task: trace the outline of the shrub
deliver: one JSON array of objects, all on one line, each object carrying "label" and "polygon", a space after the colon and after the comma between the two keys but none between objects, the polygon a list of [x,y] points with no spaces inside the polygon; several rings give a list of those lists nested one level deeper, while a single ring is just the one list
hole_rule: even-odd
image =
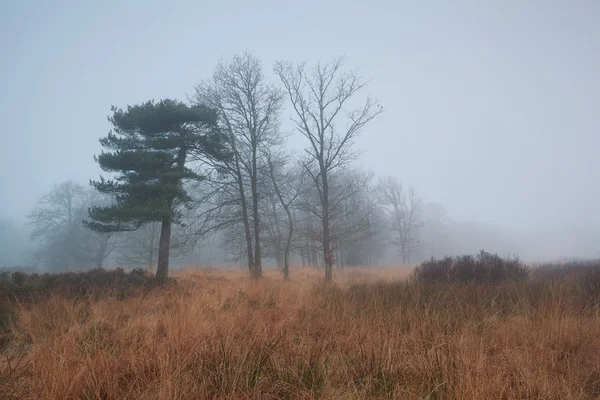
[{"label": "shrub", "polygon": [[532,278],[536,280],[558,279],[583,277],[592,271],[600,268],[600,260],[577,260],[579,261],[556,262],[550,262],[534,265],[531,271]]},{"label": "shrub", "polygon": [[541,264],[532,269],[532,278],[537,281],[545,282],[550,281],[557,281],[572,280],[579,288],[584,300],[588,300],[591,302],[596,302],[600,300],[600,260],[581,260],[579,261],[556,262]]},{"label": "shrub", "polygon": [[421,264],[413,271],[412,280],[423,283],[462,283],[473,282],[491,284],[497,284],[503,282],[518,282],[527,279],[529,272],[529,268],[516,257],[511,257],[503,258],[495,254],[482,251],[475,256],[471,255],[465,255],[457,257],[446,257],[440,260],[432,259]]},{"label": "shrub", "polygon": [[23,300],[35,300],[50,294],[58,294],[70,297],[79,297],[99,291],[116,294],[120,297],[138,292],[134,289],[153,285],[154,281],[151,275],[142,269],[136,269],[128,273],[121,269],[107,270],[99,268],[84,272],[67,272],[56,274],[47,273],[43,274],[18,272],[0,274],[0,298]]}]

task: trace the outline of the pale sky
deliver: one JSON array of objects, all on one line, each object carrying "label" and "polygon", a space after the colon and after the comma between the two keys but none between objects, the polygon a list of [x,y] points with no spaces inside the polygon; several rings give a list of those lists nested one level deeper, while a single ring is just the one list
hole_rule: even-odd
[{"label": "pale sky", "polygon": [[[597,231],[600,226],[600,135],[600,1],[363,1],[235,1],[213,2],[189,1],[3,1],[0,6],[0,94],[0,214],[21,219],[52,184],[69,179],[84,183],[100,174],[92,156],[101,150],[97,140],[111,129],[106,118],[112,105],[122,106],[168,97],[184,100],[198,81],[211,75],[217,61],[248,49],[263,60],[266,74],[278,83],[272,72],[272,63],[278,59],[315,62],[345,55],[348,67],[357,68],[370,83],[364,94],[379,98],[386,111],[366,128],[357,145],[366,151],[357,164],[380,175],[393,175],[416,188],[425,200],[444,204],[452,216],[515,229],[539,229],[564,227],[572,232]],[[303,145],[302,138],[293,138],[291,147]]]}]

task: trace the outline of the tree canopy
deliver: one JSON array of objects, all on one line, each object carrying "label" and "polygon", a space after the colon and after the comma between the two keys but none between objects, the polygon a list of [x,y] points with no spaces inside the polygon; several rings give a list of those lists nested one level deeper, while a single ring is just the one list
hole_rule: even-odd
[{"label": "tree canopy", "polygon": [[227,159],[228,153],[223,138],[216,125],[217,115],[214,110],[202,105],[190,105],[175,100],[167,99],[156,102],[150,101],[139,105],[129,106],[125,110],[112,107],[109,119],[114,129],[99,141],[104,149],[95,159],[104,171],[115,175],[108,179],[103,177],[91,183],[99,192],[113,196],[114,202],[110,205],[92,207],[89,211],[90,220],[85,224],[95,232],[134,231],[146,223],[156,221],[162,223],[157,272],[157,279],[165,280],[168,274],[168,258],[170,243],[171,223],[178,223],[181,216],[181,207],[192,200],[185,187],[185,181],[201,180],[205,177],[192,167],[207,159]]}]

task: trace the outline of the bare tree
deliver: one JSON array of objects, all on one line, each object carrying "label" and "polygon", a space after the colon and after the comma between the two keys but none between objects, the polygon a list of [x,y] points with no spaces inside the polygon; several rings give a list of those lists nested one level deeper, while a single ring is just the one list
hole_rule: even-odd
[{"label": "bare tree", "polygon": [[287,219],[285,212],[282,208],[279,200],[271,183],[268,190],[262,190],[265,194],[263,201],[269,212],[265,214],[261,224],[265,233],[261,237],[263,243],[262,248],[264,258],[275,258],[276,263],[278,268],[283,271],[284,265],[284,259],[285,237],[282,227]]},{"label": "bare tree", "polygon": [[387,243],[386,239],[385,216],[379,205],[375,188],[370,184],[364,195],[365,209],[368,227],[368,231],[370,234],[366,239],[362,241],[361,246],[364,256],[363,261],[363,265],[370,266],[377,265],[384,254]]},{"label": "bare tree", "polygon": [[[311,190],[306,190],[301,193],[292,212],[297,233],[296,233],[298,244],[297,249],[302,259],[302,264],[318,268],[320,267],[318,252],[322,250],[322,245],[319,241],[322,231],[318,226],[322,226],[322,222],[319,217],[323,213],[318,213],[320,201]],[[301,174],[305,174],[302,170]]]},{"label": "bare tree", "polygon": [[292,169],[284,170],[285,162],[283,157],[274,157],[270,152],[266,152],[269,173],[274,191],[281,206],[284,210],[287,218],[288,231],[284,249],[283,265],[284,279],[289,281],[289,273],[290,255],[292,248],[292,242],[294,235],[294,218],[292,212],[292,206],[300,194],[303,186],[303,174],[295,174]]},{"label": "bare tree", "polygon": [[259,278],[262,274],[262,261],[260,239],[261,232],[260,215],[259,171],[264,149],[280,142],[278,127],[278,120],[283,98],[282,92],[267,83],[262,71],[262,66],[259,60],[248,52],[234,57],[230,63],[219,63],[211,80],[203,82],[195,87],[195,99],[198,103],[205,104],[219,111],[219,127],[226,132],[233,155],[233,160],[220,166],[221,175],[227,176],[229,181],[219,181],[223,189],[234,195],[227,200],[229,205],[237,204],[241,212],[250,277]]},{"label": "bare tree", "polygon": [[161,224],[158,222],[152,222],[140,227],[137,231],[126,232],[122,234],[117,256],[117,263],[121,265],[133,266],[138,267],[143,266],[149,271],[153,271],[157,261]]},{"label": "bare tree", "polygon": [[354,265],[362,264],[361,245],[374,234],[374,225],[370,223],[370,212],[368,198],[369,185],[373,177],[373,173],[356,170],[341,170],[331,174],[330,187],[330,221],[331,245],[332,251],[338,252],[337,263],[340,268],[347,264]]},{"label": "bare tree", "polygon": [[34,256],[38,262],[51,268],[62,269],[81,267],[83,263],[87,261],[87,256],[83,251],[79,239],[83,231],[80,223],[86,209],[86,192],[82,186],[71,181],[67,181],[53,187],[49,193],[41,197],[33,210],[28,217],[30,224],[33,228],[31,238],[39,241],[38,249]]},{"label": "bare tree", "polygon": [[[109,232],[99,233],[86,229],[81,235],[82,245],[86,250],[90,257],[92,263],[95,268],[101,268],[106,260],[114,251],[120,239],[120,234],[116,232]],[[88,188],[86,191],[87,197],[85,201],[86,207],[101,206],[105,206],[111,203],[111,199],[107,196],[99,192],[92,188]]]},{"label": "bare tree", "polygon": [[405,193],[402,184],[395,178],[391,177],[387,177],[380,180],[378,187],[378,191],[380,198],[380,203],[388,215],[391,229],[395,237],[393,238],[392,243],[401,255],[403,264],[409,264],[411,260],[411,254],[419,249],[419,231],[423,225],[423,212],[422,201],[418,196],[414,188],[410,187],[408,193]]},{"label": "bare tree", "polygon": [[332,280],[332,271],[333,257],[331,249],[329,182],[329,176],[331,172],[355,159],[357,155],[352,149],[353,141],[367,123],[383,111],[378,102],[368,97],[362,105],[352,110],[347,109],[352,98],[366,86],[356,72],[342,72],[343,58],[339,58],[330,63],[320,63],[309,72],[304,63],[295,65],[289,62],[278,62],[275,66],[275,70],[285,87],[295,115],[292,119],[298,131],[308,139],[309,143],[305,150],[309,157],[305,166],[319,192],[319,197],[322,207],[322,237],[325,272],[325,280]]},{"label": "bare tree", "polygon": [[383,228],[382,216],[375,198],[371,183],[374,177],[373,173],[359,170],[345,170],[338,174],[332,174],[334,184],[331,195],[332,210],[330,214],[332,229],[332,249],[337,252],[337,264],[339,268],[349,265],[371,265],[378,258],[373,253],[381,252],[381,245],[377,242],[381,240]]},{"label": "bare tree", "polygon": [[[370,184],[372,173],[355,170],[338,170],[330,174],[329,187],[329,200],[330,246],[331,252],[337,256],[332,258],[332,263],[342,267],[347,264],[356,265],[364,263],[366,258],[365,251],[362,247],[376,232],[377,226],[374,217],[373,202],[369,195]],[[295,207],[298,211],[299,235],[304,238],[305,245],[300,248],[311,264],[315,265],[314,256],[315,249],[322,250],[324,245],[322,230],[318,227],[322,225],[323,213],[318,191],[315,185],[310,185],[301,195],[296,203]]]},{"label": "bare tree", "polygon": [[35,261],[50,268],[61,269],[78,269],[92,267],[100,267],[113,250],[116,242],[115,236],[110,233],[95,233],[84,228],[83,223],[88,207],[105,203],[107,202],[99,193],[92,191],[72,181],[66,181],[53,187],[50,192],[40,198],[34,209],[28,217],[30,224],[33,228],[31,238],[38,241],[38,248],[34,255]]},{"label": "bare tree", "polygon": [[92,264],[95,268],[99,268],[103,267],[104,263],[113,252],[117,245],[119,235],[116,233],[93,233],[88,235],[88,240],[87,247],[91,260]]}]

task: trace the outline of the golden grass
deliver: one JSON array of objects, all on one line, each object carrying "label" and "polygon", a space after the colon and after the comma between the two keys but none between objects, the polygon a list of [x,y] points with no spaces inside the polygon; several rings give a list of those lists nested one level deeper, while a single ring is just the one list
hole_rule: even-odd
[{"label": "golden grass", "polygon": [[336,275],[336,285],[322,285],[322,272],[294,267],[291,282],[283,282],[278,271],[268,271],[262,282],[248,282],[243,271],[189,270],[175,273],[180,284],[123,300],[110,296],[79,302],[56,296],[35,305],[21,306],[0,366],[0,398],[31,399],[201,399],[210,398],[261,399],[297,398],[350,399],[377,398],[422,399],[588,399],[600,397],[600,312],[577,296],[572,282],[524,283],[498,286],[468,285],[424,286],[389,280],[408,276],[408,268],[373,270],[348,269]]}]

